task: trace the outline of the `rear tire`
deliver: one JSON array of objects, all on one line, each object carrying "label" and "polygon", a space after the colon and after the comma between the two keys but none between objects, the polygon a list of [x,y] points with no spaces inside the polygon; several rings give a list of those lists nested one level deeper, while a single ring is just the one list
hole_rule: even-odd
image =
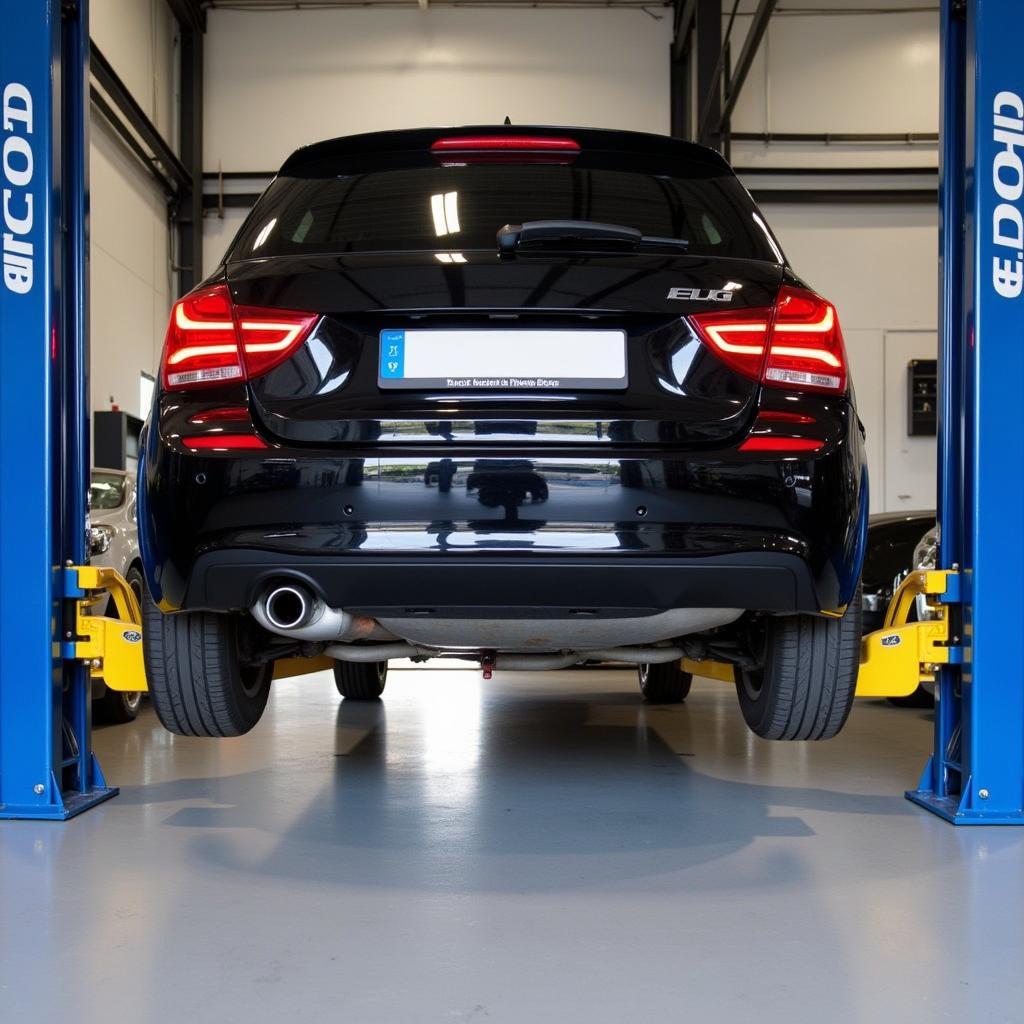
[{"label": "rear tire", "polygon": [[832,738],[843,728],[853,703],[859,666],[861,631],[860,587],[841,619],[804,615],[768,618],[760,635],[761,663],[757,670],[737,670],[736,688],[744,719],[754,733],[766,739],[780,740],[815,740]]},{"label": "rear tire", "polygon": [[683,670],[680,661],[670,663],[646,664],[638,666],[638,678],[641,691],[645,702],[653,704],[673,704],[680,703],[686,699],[692,684],[692,674]]},{"label": "rear tire", "polygon": [[351,662],[336,660],[334,664],[334,674],[337,690],[344,699],[358,701],[370,701],[379,699],[384,690],[388,668],[388,662]]},{"label": "rear tire", "polygon": [[181,612],[167,616],[157,608],[147,589],[143,601],[143,637],[145,665],[151,699],[158,718],[168,731],[185,736],[222,737],[239,736],[251,730],[260,719],[267,703],[273,670],[273,662],[262,665],[246,664],[240,653],[241,625],[237,616],[206,612]]}]

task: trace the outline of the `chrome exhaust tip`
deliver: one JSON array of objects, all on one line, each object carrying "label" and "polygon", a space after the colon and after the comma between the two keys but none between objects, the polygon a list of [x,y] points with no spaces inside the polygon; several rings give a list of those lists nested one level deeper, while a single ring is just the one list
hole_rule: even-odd
[{"label": "chrome exhaust tip", "polygon": [[275,629],[288,630],[299,628],[307,624],[312,617],[314,602],[312,595],[303,588],[292,585],[281,585],[269,591],[263,601],[263,610],[268,621]]}]

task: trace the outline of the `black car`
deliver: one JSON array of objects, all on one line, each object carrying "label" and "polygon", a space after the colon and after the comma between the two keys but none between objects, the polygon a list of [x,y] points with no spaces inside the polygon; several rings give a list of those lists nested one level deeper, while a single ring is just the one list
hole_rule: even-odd
[{"label": "black car", "polygon": [[382,692],[388,659],[446,656],[476,661],[485,669],[553,669],[607,658],[637,664],[643,696],[659,703],[682,700],[691,682],[679,659],[707,657],[734,663],[741,711],[756,734],[777,740],[835,736],[849,715],[858,667],[867,485],[863,440],[836,310],[795,275],[753,201],[718,153],[680,140],[613,130],[487,127],[384,132],[319,143],[293,153],[256,205],[213,275],[173,307],[141,468],[140,530],[150,596],[145,609],[145,657],[155,709],[168,729],[190,735],[234,735],[250,730],[264,710],[275,659],[328,654],[343,696],[374,699]]}]

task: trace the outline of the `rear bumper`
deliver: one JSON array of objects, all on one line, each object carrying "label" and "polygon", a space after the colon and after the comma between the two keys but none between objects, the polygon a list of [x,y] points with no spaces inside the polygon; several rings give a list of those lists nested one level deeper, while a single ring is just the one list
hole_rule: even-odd
[{"label": "rear bumper", "polygon": [[866,524],[867,490],[861,436],[851,409],[836,440],[811,457],[767,459],[735,451],[637,457],[636,453],[505,455],[491,450],[339,457],[338,453],[286,448],[196,455],[150,430],[143,459],[139,509],[141,547],[150,589],[165,610],[248,608],[266,582],[286,576],[305,579],[332,605],[369,613],[540,616],[574,610],[614,615],[688,607],[721,607],[780,612],[834,612],[846,607],[860,574]]},{"label": "rear bumper", "polygon": [[818,610],[816,593],[804,560],[793,555],[768,552],[680,560],[637,558],[524,559],[513,557],[355,557],[329,559],[313,556],[293,556],[285,560],[275,552],[234,550],[208,553],[197,559],[186,592],[184,606],[223,609],[248,608],[267,586],[285,577],[306,582],[331,605],[372,617],[525,618],[570,615],[590,618],[651,614],[671,608],[747,608],[752,594],[757,594],[757,608],[774,611]]}]

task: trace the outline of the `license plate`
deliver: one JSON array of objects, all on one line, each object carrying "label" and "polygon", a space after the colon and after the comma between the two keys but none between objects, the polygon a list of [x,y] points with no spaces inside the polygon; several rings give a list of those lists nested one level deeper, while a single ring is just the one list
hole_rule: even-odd
[{"label": "license plate", "polygon": [[489,330],[397,329],[380,331],[379,387],[389,389],[573,390],[586,389],[625,389],[627,385],[625,331],[600,329],[499,329]]}]

